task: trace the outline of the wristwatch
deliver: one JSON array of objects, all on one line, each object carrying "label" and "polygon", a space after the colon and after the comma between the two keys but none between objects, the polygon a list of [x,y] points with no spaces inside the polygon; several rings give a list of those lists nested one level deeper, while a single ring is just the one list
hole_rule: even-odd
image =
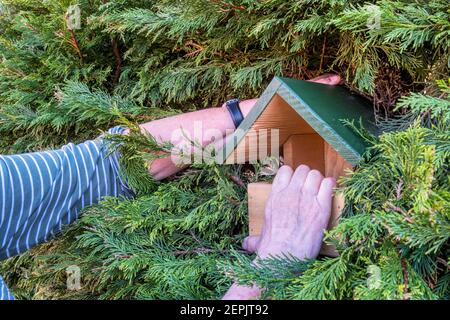
[{"label": "wristwatch", "polygon": [[232,99],[228,101],[225,104],[229,112],[233,122],[235,126],[237,129],[242,122],[244,118],[241,110],[239,104],[240,100],[238,99]]}]

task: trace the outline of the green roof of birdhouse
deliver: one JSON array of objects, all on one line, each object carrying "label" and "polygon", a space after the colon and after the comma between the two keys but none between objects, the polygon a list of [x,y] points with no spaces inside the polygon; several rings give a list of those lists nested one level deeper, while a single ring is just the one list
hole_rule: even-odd
[{"label": "green roof of birdhouse", "polygon": [[361,121],[365,129],[375,135],[379,134],[374,120],[373,107],[370,101],[341,86],[332,86],[288,78],[275,77],[258,100],[255,106],[241,124],[233,136],[227,139],[226,146],[223,150],[224,154],[224,161],[226,160],[251,128],[253,124],[264,111],[274,96],[278,95],[282,98],[329,144],[346,160],[352,165],[356,165],[367,147],[366,141],[346,124],[343,120],[353,120],[357,122]]}]

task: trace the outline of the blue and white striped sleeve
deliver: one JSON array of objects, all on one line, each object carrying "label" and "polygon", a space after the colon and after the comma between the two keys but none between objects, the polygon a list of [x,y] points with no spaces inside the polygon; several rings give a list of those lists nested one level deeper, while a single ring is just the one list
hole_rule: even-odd
[{"label": "blue and white striped sleeve", "polygon": [[[78,145],[69,144],[58,150],[25,154],[0,156],[0,261],[24,252],[36,245],[49,240],[61,231],[62,227],[77,219],[82,208],[97,203],[105,196],[132,196],[132,193],[120,177],[117,151],[109,157],[102,137],[95,140],[88,141]],[[0,277],[0,299],[12,299],[11,295]],[[125,129],[121,127],[109,129],[108,133],[122,133]]]}]

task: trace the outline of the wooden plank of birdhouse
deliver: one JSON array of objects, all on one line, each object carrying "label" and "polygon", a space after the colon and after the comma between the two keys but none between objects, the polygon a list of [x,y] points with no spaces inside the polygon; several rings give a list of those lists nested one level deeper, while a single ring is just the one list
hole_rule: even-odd
[{"label": "wooden plank of birdhouse", "polygon": [[[332,147],[327,143],[325,143],[324,153],[325,161],[325,177],[334,177],[338,182],[340,178],[348,174],[348,170],[352,171],[353,166],[349,163]],[[340,216],[345,205],[345,201],[344,196],[340,193],[335,193],[333,200],[332,208],[332,212],[329,227],[330,229],[337,225]]]},{"label": "wooden plank of birdhouse", "polygon": [[248,204],[249,226],[249,235],[257,235],[261,234],[264,221],[265,206],[270,194],[272,188],[272,184],[260,182],[256,183],[252,183],[248,184]]},{"label": "wooden plank of birdhouse", "polygon": [[338,180],[342,176],[346,176],[346,170],[350,170],[354,167],[348,162],[329,144],[325,142],[324,151],[325,157],[324,155],[325,161],[325,169],[324,173],[326,177],[333,177]]},{"label": "wooden plank of birdhouse", "polygon": [[324,141],[318,134],[314,133],[315,134],[291,135],[283,146],[283,155],[284,163],[295,169],[302,164],[307,165],[311,168],[320,171],[323,175],[325,171],[324,152]]}]

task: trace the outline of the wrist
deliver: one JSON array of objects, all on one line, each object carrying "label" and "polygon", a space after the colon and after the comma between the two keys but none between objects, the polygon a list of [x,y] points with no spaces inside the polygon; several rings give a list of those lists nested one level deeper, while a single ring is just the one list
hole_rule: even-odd
[{"label": "wrist", "polygon": [[[248,115],[255,105],[258,99],[247,99],[249,100],[244,100],[239,103],[239,106],[241,111],[244,118],[248,116]],[[228,116],[231,120],[231,116],[226,105],[226,103],[225,103],[220,107],[228,114]]]},{"label": "wrist", "polygon": [[226,128],[229,129],[235,129],[235,126],[233,120],[229,111],[225,104],[224,104],[219,108],[218,108],[223,116],[222,117],[224,120],[226,124]]},{"label": "wrist", "polygon": [[233,122],[235,128],[237,129],[240,125],[244,119],[243,112],[242,114],[240,103],[241,101],[238,99],[230,99],[232,100],[228,100],[225,104],[225,107],[228,111]]},{"label": "wrist", "polygon": [[242,114],[243,114],[244,118],[248,116],[248,115],[255,105],[257,101],[257,99],[251,99],[247,100],[244,100],[240,102],[240,106]]}]

